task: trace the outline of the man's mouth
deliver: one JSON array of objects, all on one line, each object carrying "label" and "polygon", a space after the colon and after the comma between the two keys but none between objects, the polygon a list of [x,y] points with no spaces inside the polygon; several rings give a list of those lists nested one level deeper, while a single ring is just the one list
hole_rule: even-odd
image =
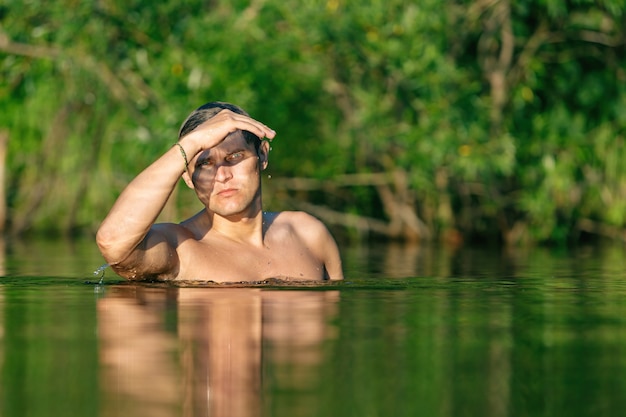
[{"label": "man's mouth", "polygon": [[234,188],[227,188],[229,189],[225,189],[219,192],[218,193],[217,195],[221,197],[229,197],[235,194],[238,190]]}]

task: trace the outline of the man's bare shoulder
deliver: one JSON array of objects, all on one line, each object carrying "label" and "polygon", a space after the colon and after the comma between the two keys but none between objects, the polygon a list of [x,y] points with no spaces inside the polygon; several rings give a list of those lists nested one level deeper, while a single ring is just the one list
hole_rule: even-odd
[{"label": "man's bare shoulder", "polygon": [[302,211],[284,211],[280,212],[266,213],[266,219],[268,219],[271,227],[276,232],[289,233],[296,236],[301,240],[310,244],[314,244],[321,239],[325,239],[329,236],[329,232],[324,223],[313,215]]},{"label": "man's bare shoulder", "polygon": [[289,226],[293,227],[297,230],[306,232],[310,229],[315,229],[320,228],[325,229],[325,226],[322,221],[310,214],[302,211],[283,211],[281,212],[267,212],[265,217],[271,221],[275,226]]},{"label": "man's bare shoulder", "polygon": [[211,223],[208,219],[204,210],[202,210],[195,215],[179,223],[164,223],[163,225],[169,228],[170,232],[177,235],[182,238],[193,238],[198,241],[211,227]]},{"label": "man's bare shoulder", "polygon": [[323,262],[327,277],[334,280],[343,278],[343,274],[341,264],[341,260],[336,242],[325,224],[319,219],[308,213],[300,211],[284,211],[286,212],[271,213],[275,227],[283,232],[287,232],[292,236],[296,236],[298,241],[305,245],[308,249],[315,257]]}]

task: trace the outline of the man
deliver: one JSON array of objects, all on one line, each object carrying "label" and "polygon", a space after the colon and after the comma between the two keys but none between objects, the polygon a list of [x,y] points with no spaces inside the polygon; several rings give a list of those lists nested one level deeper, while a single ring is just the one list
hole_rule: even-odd
[{"label": "man", "polygon": [[[265,125],[251,118],[240,108],[229,103],[213,102],[204,105],[193,112],[182,125],[177,143],[135,178],[124,190],[99,228],[96,239],[103,256],[117,274],[129,279],[187,280],[209,280],[219,282],[257,281],[269,278],[316,280],[343,278],[340,255],[336,243],[324,225],[312,216],[302,212],[262,212],[261,173],[268,165],[269,143],[262,138],[273,139],[276,133]],[[182,175],[186,184],[194,190],[205,208],[197,214],[179,224],[155,222]]]}]

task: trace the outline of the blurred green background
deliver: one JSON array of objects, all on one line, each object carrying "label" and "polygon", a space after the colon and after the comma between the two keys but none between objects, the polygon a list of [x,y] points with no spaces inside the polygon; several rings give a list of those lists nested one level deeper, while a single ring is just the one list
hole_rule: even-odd
[{"label": "blurred green background", "polygon": [[[0,165],[3,169],[0,220],[8,234],[92,234],[122,189],[138,172],[174,144],[180,124],[190,111],[209,100],[233,101],[278,132],[264,179],[266,209],[304,209],[320,217],[344,237],[358,239],[379,236],[408,240],[489,241],[515,244],[576,242],[593,236],[625,240],[626,212],[626,5],[624,0],[571,1],[329,0],[92,0],[0,0]],[[173,222],[200,210],[194,194],[181,183],[162,216]]]}]

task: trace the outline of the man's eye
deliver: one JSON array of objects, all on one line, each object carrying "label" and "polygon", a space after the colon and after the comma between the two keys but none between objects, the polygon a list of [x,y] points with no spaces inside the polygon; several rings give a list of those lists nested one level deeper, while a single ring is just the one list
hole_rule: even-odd
[{"label": "man's eye", "polygon": [[202,166],[212,166],[213,164],[214,163],[210,160],[203,160],[198,162],[197,166],[201,167]]},{"label": "man's eye", "polygon": [[243,153],[241,152],[235,152],[235,153],[228,155],[226,159],[227,161],[231,161],[239,159],[243,156]]}]

